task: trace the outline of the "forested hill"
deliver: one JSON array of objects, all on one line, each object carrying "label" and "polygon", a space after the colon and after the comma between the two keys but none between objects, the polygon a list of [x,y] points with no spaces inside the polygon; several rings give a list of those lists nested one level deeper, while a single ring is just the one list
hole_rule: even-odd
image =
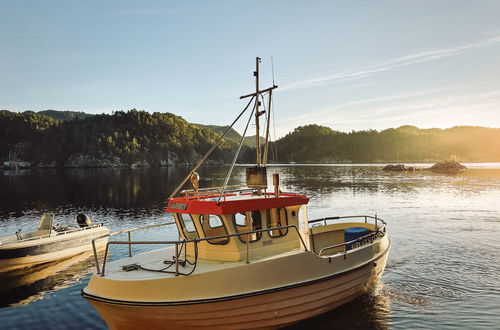
[{"label": "forested hill", "polygon": [[54,119],[59,120],[68,120],[81,119],[86,118],[92,116],[92,114],[84,113],[86,112],[68,111],[48,110],[44,110],[37,113],[40,114],[45,115]]},{"label": "forested hill", "polygon": [[[191,124],[180,117],[169,113],[150,113],[133,109],[126,112],[119,111],[112,114],[90,115],[84,113],[49,111],[45,114],[28,111],[23,113],[0,111],[0,161],[14,160],[30,162],[34,166],[104,167],[121,166],[161,166],[194,163],[203,155],[225,130],[227,126]],[[403,126],[395,129],[342,132],[335,131],[327,127],[316,125],[300,126],[273,144],[269,150],[278,152],[278,163],[294,161],[300,163],[387,162],[435,162],[452,158],[465,162],[500,161],[500,129],[480,127],[464,126],[445,129],[422,129],[412,126]],[[213,163],[230,163],[241,136],[232,129],[225,140],[208,160]],[[255,155],[255,137],[248,137],[237,162],[244,163],[253,162]],[[272,161],[274,157],[270,155],[268,160]]]},{"label": "forested hill", "polygon": [[500,161],[500,129],[471,126],[459,126],[446,129],[422,129],[412,126],[405,126],[383,130],[379,132],[374,130],[360,131],[353,131],[349,133],[335,131],[327,127],[316,125],[300,126],[284,137],[277,141],[278,162],[286,162],[290,161],[312,163],[363,162],[435,162],[452,158],[465,162],[479,162]]},{"label": "forested hill", "polygon": [[[192,124],[198,127],[207,129],[212,131],[216,133],[221,136],[222,136],[229,126],[208,125],[198,124]],[[224,139],[229,142],[231,142],[237,144],[240,142],[241,136],[237,131],[232,128],[230,128]]]},{"label": "forested hill", "polygon": [[[169,113],[150,113],[143,111],[131,110],[127,112],[116,112],[111,115],[94,115],[79,119],[60,121],[39,113],[28,112],[16,113],[3,110],[0,113],[0,160],[7,161],[10,155],[18,160],[29,161],[35,166],[126,166],[139,162],[138,166],[158,166],[170,164],[193,163],[214,143],[219,136],[210,130],[192,125],[180,117]],[[231,153],[227,152],[231,147],[229,143],[224,142],[214,152],[209,160],[213,162],[224,162],[231,158]]]},{"label": "forested hill", "polygon": [[[232,128],[230,128],[227,134],[224,139],[229,142],[238,145],[241,140],[241,135],[237,131]],[[193,124],[202,128],[206,128],[222,136],[229,126],[207,125],[197,124]],[[254,135],[252,136],[245,136],[243,142],[243,146],[255,149],[256,145],[256,136]],[[264,137],[260,137],[262,142],[266,139]]]}]

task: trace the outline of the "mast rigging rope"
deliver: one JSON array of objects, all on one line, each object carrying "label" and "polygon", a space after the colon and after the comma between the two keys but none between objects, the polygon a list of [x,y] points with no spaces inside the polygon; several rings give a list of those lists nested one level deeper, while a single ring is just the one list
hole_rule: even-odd
[{"label": "mast rigging rope", "polygon": [[220,138],[216,142],[207,152],[200,160],[184,179],[177,187],[169,197],[167,201],[174,197],[191,176],[203,163],[217,146],[218,146],[229,131],[240,118],[248,108],[249,106],[252,102],[255,97],[253,95],[243,110],[231,124],[226,130]]}]

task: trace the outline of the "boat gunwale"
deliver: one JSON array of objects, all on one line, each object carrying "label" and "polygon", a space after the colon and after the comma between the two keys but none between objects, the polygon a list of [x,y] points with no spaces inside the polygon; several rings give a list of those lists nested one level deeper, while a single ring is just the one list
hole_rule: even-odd
[{"label": "boat gunwale", "polygon": [[[338,277],[343,276],[356,271],[370,265],[370,263],[373,263],[384,257],[389,252],[391,245],[391,240],[386,236],[379,238],[387,237],[388,241],[387,248],[380,254],[355,267],[339,272],[326,276],[308,281],[268,289],[241,294],[222,297],[204,299],[177,301],[164,301],[152,302],[130,301],[105,298],[101,297],[85,292],[85,288],[81,290],[81,295],[85,298],[91,300],[105,303],[115,305],[150,307],[156,306],[160,307],[190,305],[195,305],[207,303],[213,303],[249,297],[272,293],[314,284],[329,280]],[[331,258],[334,256],[320,256],[311,251],[307,251],[313,253],[316,257],[323,258]],[[368,247],[367,245],[362,248]]]},{"label": "boat gunwale", "polygon": [[[56,241],[62,241],[72,239],[69,235],[74,236],[78,236],[72,234],[80,234],[85,232],[85,234],[92,234],[88,231],[95,229],[103,229],[109,232],[109,228],[108,228],[102,224],[96,224],[91,226],[83,228],[78,228],[60,232],[56,232],[56,234],[46,234],[38,236],[19,239],[12,241],[8,241],[2,242],[2,239],[12,237],[16,237],[13,235],[4,237],[0,239],[0,250],[18,249],[19,248],[28,247],[38,245],[42,245],[52,243]],[[43,243],[39,241],[44,240]]]}]

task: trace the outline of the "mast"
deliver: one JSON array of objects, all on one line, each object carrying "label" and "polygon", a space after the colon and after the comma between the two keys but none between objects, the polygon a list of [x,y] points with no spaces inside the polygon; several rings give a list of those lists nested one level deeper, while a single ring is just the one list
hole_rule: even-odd
[{"label": "mast", "polygon": [[267,112],[268,110],[267,118],[267,122],[265,140],[264,154],[263,161],[263,166],[265,167],[267,163],[268,154],[269,138],[269,132],[271,117],[271,104],[272,94],[272,90],[270,90],[269,93],[268,101],[268,105]]},{"label": "mast", "polygon": [[[269,109],[271,106],[271,102],[272,90],[278,87],[278,86],[274,84],[274,77],[273,80],[273,86],[264,90],[259,90],[259,64],[261,60],[259,57],[256,57],[256,71],[253,72],[256,79],[256,88],[255,93],[240,96],[241,99],[252,97],[244,109],[222,135],[217,141],[195,166],[191,171],[177,187],[167,200],[171,200],[175,195],[190,178],[197,178],[198,174],[195,172],[203,163],[217,146],[221,143],[228,132],[248,108],[255,97],[255,104],[256,138],[256,150],[257,166],[253,168],[247,168],[247,186],[257,188],[258,190],[267,188],[266,165],[267,160],[269,128],[269,118],[266,129],[266,145],[264,151],[264,158],[261,158],[259,126],[259,116],[263,115],[265,111],[259,112],[260,103],[259,98],[262,94],[269,93]],[[219,203],[232,171],[237,159],[247,129],[245,128],[239,147],[234,159],[233,164],[229,172],[223,187],[222,188],[217,203]],[[251,119],[250,115],[247,126]]]},{"label": "mast", "polygon": [[259,96],[259,64],[261,60],[259,57],[256,57],[256,70],[254,73],[255,78],[256,82],[256,90],[255,111],[255,115],[256,137],[256,165],[259,166],[261,165],[261,160],[260,141],[260,137],[259,116],[261,115],[259,112],[259,107],[260,103]]},{"label": "mast", "polygon": [[269,123],[267,124],[266,131],[266,146],[264,150],[264,156],[263,158],[260,143],[260,134],[259,117],[265,113],[265,111],[259,111],[260,101],[261,94],[269,93],[269,98],[271,98],[272,90],[279,87],[273,83],[272,87],[263,90],[259,90],[259,66],[261,59],[256,56],[256,71],[253,72],[256,80],[256,88],[255,93],[240,96],[240,99],[251,97],[255,97],[255,107],[254,109],[255,113],[256,139],[256,167],[246,168],[247,186],[251,188],[257,188],[260,195],[261,189],[267,189],[267,179],[266,170],[267,154],[268,150],[267,146],[269,133]]},{"label": "mast", "polygon": [[[265,111],[259,112],[259,108],[260,104],[259,98],[261,95],[269,92],[269,108],[271,105],[272,90],[273,90],[279,87],[273,83],[273,86],[269,88],[263,90],[259,90],[259,64],[261,60],[259,57],[256,57],[256,71],[254,71],[254,75],[256,78],[256,91],[257,92],[241,96],[240,95],[240,99],[251,97],[255,97],[256,98],[254,111],[255,109],[256,134],[256,163],[257,167],[260,167],[262,160],[260,144],[259,123],[259,117],[265,113]],[[267,139],[269,132],[269,125],[267,125],[266,140],[267,144]],[[265,155],[263,159],[267,159],[267,155]],[[267,147],[264,151],[267,152]],[[264,165],[265,167],[265,160]]]}]

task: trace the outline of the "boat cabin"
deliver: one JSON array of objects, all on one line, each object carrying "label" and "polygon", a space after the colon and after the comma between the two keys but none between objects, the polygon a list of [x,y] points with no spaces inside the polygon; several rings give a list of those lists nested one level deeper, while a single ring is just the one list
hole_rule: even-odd
[{"label": "boat cabin", "polygon": [[185,240],[198,240],[197,244],[187,244],[187,254],[201,259],[223,261],[242,261],[246,259],[251,250],[252,259],[276,253],[280,253],[300,247],[301,243],[300,231],[308,228],[306,206],[309,200],[306,196],[294,194],[282,193],[278,194],[252,191],[247,188],[228,192],[220,196],[218,192],[211,191],[197,192],[191,191],[183,192],[184,196],[170,199],[166,211],[173,213],[180,237]]}]

